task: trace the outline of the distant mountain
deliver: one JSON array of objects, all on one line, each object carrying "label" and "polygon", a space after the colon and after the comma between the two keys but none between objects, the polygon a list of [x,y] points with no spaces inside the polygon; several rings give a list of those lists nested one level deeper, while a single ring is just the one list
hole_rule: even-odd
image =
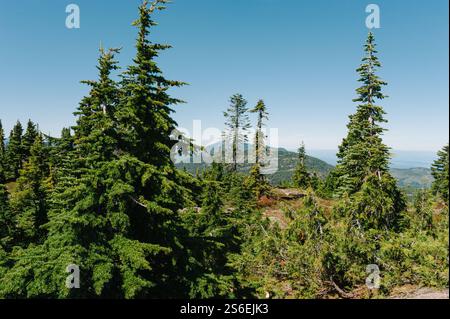
[{"label": "distant mountain", "polygon": [[[284,181],[290,181],[293,174],[296,166],[298,162],[298,154],[294,152],[289,151],[283,148],[278,148],[279,163],[279,167],[277,172],[273,174],[268,176],[270,182],[275,185],[281,184]],[[307,156],[306,159],[305,164],[309,171],[317,173],[320,177],[326,177],[333,168],[333,166],[320,159],[311,156]]]},{"label": "distant mountain", "polygon": [[402,169],[392,168],[391,171],[392,175],[398,180],[398,185],[406,190],[413,190],[427,188],[431,187],[432,181],[433,183],[433,178],[431,174],[431,169],[425,168],[416,168]]},{"label": "distant mountain", "polygon": [[[432,164],[436,158],[436,151],[411,151],[391,150],[391,160],[390,164],[392,168],[401,169],[418,168],[416,167],[430,168]],[[309,150],[310,155],[323,160],[332,165],[336,165],[337,161],[337,157],[336,156],[337,150]]]},{"label": "distant mountain", "polygon": [[[391,171],[392,175],[398,180],[398,185],[409,194],[412,194],[415,190],[430,187],[433,180],[430,169],[418,167],[419,168],[407,168],[409,169],[392,168]],[[278,171],[273,174],[267,176],[272,185],[278,185],[285,181],[290,181],[295,169],[298,159],[296,152],[289,151],[283,148],[278,148],[278,158],[279,162]],[[311,156],[307,156],[306,161],[306,165],[311,172],[316,172],[319,176],[324,177],[335,167],[322,160]],[[203,163],[201,164],[179,164],[176,166],[182,169],[184,168],[189,172],[194,174],[198,171],[200,172],[208,166]],[[248,172],[252,165],[253,164],[243,164],[238,167],[238,171]]]},{"label": "distant mountain", "polygon": [[[298,157],[297,153],[289,151],[283,148],[278,148],[278,170],[273,174],[267,175],[269,182],[274,185],[278,185],[285,181],[289,181],[293,174],[298,161]],[[316,172],[319,176],[324,177],[333,169],[333,166],[315,157],[307,156],[305,164],[311,172]],[[198,164],[184,163],[182,164],[177,164],[177,168],[185,169],[194,175],[197,171],[201,172],[208,166],[204,163]],[[238,170],[242,172],[248,172],[253,164],[242,164],[238,166]]]}]

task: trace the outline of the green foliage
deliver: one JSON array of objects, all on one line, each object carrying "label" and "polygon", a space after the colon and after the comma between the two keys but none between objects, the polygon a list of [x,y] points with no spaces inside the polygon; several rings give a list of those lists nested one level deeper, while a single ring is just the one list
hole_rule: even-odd
[{"label": "green foliage", "polygon": [[[237,169],[237,163],[240,157],[240,153],[243,153],[243,149],[244,145],[248,138],[247,132],[250,126],[248,115],[247,101],[243,97],[241,94],[234,94],[230,99],[230,106],[224,114],[226,120],[225,124],[228,129],[228,134],[231,141],[231,150],[232,168],[235,172]],[[229,152],[227,145],[226,152]]]},{"label": "green foliage", "polygon": [[30,120],[29,120],[27,124],[27,127],[25,133],[22,138],[22,149],[24,158],[28,158],[31,154],[31,149],[35,141],[39,134],[38,130],[35,124]]},{"label": "green foliage", "polygon": [[[232,143],[233,166],[215,162],[195,177],[176,169],[170,158],[176,124],[172,117],[172,107],[182,102],[169,96],[169,90],[185,83],[165,79],[155,60],[169,45],[154,44],[148,35],[156,24],[152,18],[155,11],[164,9],[165,0],[150,2],[145,1],[139,8],[137,48],[136,57],[117,83],[113,78],[119,67],[115,58],[119,49],[100,50],[97,81],[82,81],[91,89],[78,105],[76,126],[62,130],[60,139],[41,134],[35,124],[29,120],[24,136],[20,122],[13,128],[6,148],[3,129],[0,121],[0,298],[318,298],[334,296],[348,297],[365,287],[367,264],[379,265],[382,279],[379,294],[388,295],[395,287],[406,284],[448,288],[448,202],[448,168],[448,145],[440,153],[432,169],[435,180],[432,191],[420,191],[408,207],[388,169],[389,151],[382,141],[384,110],[374,104],[376,99],[384,99],[381,88],[386,84],[374,74],[381,65],[377,59],[373,35],[369,33],[363,64],[358,69],[363,85],[357,89],[359,106],[355,114],[350,116],[349,131],[339,150],[339,165],[322,181],[331,166],[307,156],[303,144],[296,159],[286,150],[280,150],[280,174],[271,177],[280,180],[294,171],[292,182],[306,192],[303,200],[279,200],[272,198],[268,181],[261,173],[265,148],[262,128],[269,115],[262,99],[250,112],[257,113],[256,165],[237,167],[240,143],[246,142],[249,125],[245,98],[235,94],[225,115]],[[77,264],[81,271],[81,288],[73,289],[66,288],[67,266]],[[18,182],[14,191],[8,181]],[[333,195],[339,195],[339,201],[332,200]],[[258,200],[263,195],[267,195],[266,201]],[[189,152],[194,144],[189,140]]]},{"label": "green foliage", "polygon": [[298,151],[298,163],[295,169],[292,179],[294,186],[303,189],[307,188],[312,185],[311,184],[311,177],[306,167],[305,163],[306,155],[305,146],[303,142],[302,143]]},{"label": "green foliage", "polygon": [[246,188],[251,190],[254,195],[254,196],[258,200],[261,196],[266,195],[270,192],[270,188],[271,188],[264,175],[261,174],[261,168],[259,164],[255,164],[250,171],[250,172],[249,176],[245,179],[244,185]]},{"label": "green foliage", "polygon": [[263,161],[266,147],[265,144],[265,136],[263,130],[264,120],[268,120],[268,114],[266,106],[263,100],[259,100],[257,104],[254,108],[249,111],[257,114],[257,120],[255,138],[255,164],[258,165]]},{"label": "green foliage", "polygon": [[0,255],[2,250],[5,255],[6,253],[5,251],[10,249],[14,230],[14,216],[11,209],[10,204],[8,193],[6,189],[5,185],[0,183]]},{"label": "green foliage", "polygon": [[20,176],[17,182],[17,187],[11,199],[11,207],[15,216],[16,232],[14,241],[17,246],[27,247],[30,243],[39,243],[43,241],[45,237],[45,232],[41,227],[48,221],[47,214],[49,205],[48,200],[50,188],[47,183],[49,174],[48,157],[48,153],[44,146],[42,136],[38,133],[30,150],[30,156],[20,172]]},{"label": "green foliage", "polygon": [[432,168],[432,173],[434,180],[432,187],[434,193],[439,195],[447,204],[449,200],[449,146],[447,145],[442,148],[438,153],[438,159],[433,163]]},{"label": "green foliage", "polygon": [[380,90],[387,83],[383,81],[374,73],[381,65],[377,57],[373,35],[370,31],[365,46],[366,54],[361,65],[356,71],[361,75],[359,80],[363,85],[357,89],[358,96],[354,101],[360,103],[355,114],[350,116],[350,122],[348,126],[348,134],[339,148],[338,156],[339,160],[335,172],[337,179],[337,195],[350,195],[350,204],[346,213],[351,215],[353,226],[363,229],[398,229],[401,214],[405,207],[403,196],[397,187],[396,182],[390,174],[388,165],[390,156],[388,147],[383,144],[381,136],[385,130],[379,124],[386,122],[383,108],[374,104],[376,100],[380,100],[386,97]]},{"label": "green foliage", "polygon": [[[101,51],[99,62],[99,81],[85,81],[91,88],[89,95],[83,99],[75,115],[79,116],[73,139],[68,130],[64,130],[62,138],[54,142],[51,181],[55,184],[48,216],[48,222],[44,226],[48,234],[43,242],[36,240],[37,244],[11,254],[14,265],[5,276],[8,284],[0,288],[0,295],[9,296],[46,297],[108,297],[133,298],[149,296],[186,296],[186,255],[182,240],[185,236],[177,211],[189,203],[190,191],[183,186],[189,179],[175,170],[169,156],[172,142],[169,135],[175,123],[170,117],[170,105],[178,102],[167,94],[166,90],[181,83],[165,80],[154,61],[158,51],[167,47],[153,44],[147,39],[149,28],[155,25],[149,16],[165,1],[157,1],[150,5],[146,1],[140,8],[140,17],[136,23],[139,28],[135,65],[129,67],[120,86],[111,80],[110,73],[118,68],[113,57],[117,50]],[[65,288],[65,268],[70,264],[77,264],[83,271],[82,288],[74,290]]]},{"label": "green foliage", "polygon": [[7,168],[6,179],[15,179],[19,176],[19,172],[22,167],[24,159],[24,156],[22,144],[22,139],[23,129],[21,123],[18,121],[12,130],[10,134],[7,148],[5,154],[5,160]]}]

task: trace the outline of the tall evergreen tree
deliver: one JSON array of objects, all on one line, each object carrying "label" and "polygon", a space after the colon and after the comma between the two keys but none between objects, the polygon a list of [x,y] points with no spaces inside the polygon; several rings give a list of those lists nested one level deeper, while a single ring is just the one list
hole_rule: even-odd
[{"label": "tall evergreen tree", "polygon": [[6,164],[8,168],[8,172],[7,177],[9,179],[14,179],[18,178],[20,169],[22,168],[23,164],[24,157],[22,143],[22,139],[23,129],[21,124],[18,120],[16,124],[13,128],[10,134],[7,148],[6,153]]},{"label": "tall evergreen tree", "polygon": [[339,148],[336,172],[338,176],[338,194],[354,195],[353,207],[354,221],[359,227],[363,227],[386,228],[391,228],[397,226],[400,216],[400,211],[404,209],[405,205],[402,195],[396,186],[396,182],[389,172],[389,163],[390,159],[389,148],[384,144],[381,137],[385,129],[381,127],[381,123],[387,122],[384,117],[385,113],[382,107],[375,104],[377,100],[381,100],[386,97],[381,90],[387,84],[376,75],[376,71],[381,65],[376,55],[377,51],[373,33],[369,32],[365,47],[365,55],[360,66],[356,71],[361,75],[359,80],[363,85],[356,90],[358,96],[353,102],[359,102],[356,113],[350,116],[350,121],[348,125],[348,135],[343,141]]},{"label": "tall evergreen tree", "polygon": [[164,77],[155,60],[163,50],[170,49],[171,45],[152,43],[149,38],[150,30],[158,24],[150,17],[155,10],[163,10],[167,0],[157,0],[150,4],[146,0],[140,8],[140,18],[133,23],[139,30],[136,47],[137,53],[132,64],[123,75],[122,85],[124,93],[122,97],[121,104],[116,113],[119,122],[120,144],[121,149],[132,154],[141,160],[153,164],[158,167],[170,166],[170,151],[177,142],[171,139],[171,133],[175,130],[176,122],[170,117],[173,111],[172,106],[184,102],[171,97],[168,93],[169,88],[184,86],[185,82],[169,80]]},{"label": "tall evergreen tree", "polygon": [[257,199],[258,198],[269,190],[269,185],[265,177],[261,172],[261,168],[265,165],[263,164],[266,148],[264,131],[263,133],[264,120],[268,120],[268,114],[267,109],[263,100],[259,100],[257,104],[254,108],[249,111],[257,114],[257,119],[255,137],[255,163],[251,168],[249,177],[246,180],[247,187],[253,190],[254,193]]},{"label": "tall evergreen tree", "polygon": [[31,149],[33,145],[35,142],[37,136],[39,135],[37,127],[30,119],[27,124],[27,127],[25,133],[22,138],[22,148],[24,159],[25,161],[31,154]]},{"label": "tall evergreen tree", "polygon": [[41,227],[47,222],[48,198],[48,186],[46,183],[49,176],[48,156],[47,151],[44,147],[42,136],[39,134],[35,139],[30,151],[30,157],[25,163],[23,168],[20,172],[20,176],[17,181],[17,187],[11,199],[11,204],[15,219],[17,238],[15,238],[15,244],[25,247],[32,243],[38,243],[43,241],[45,237],[45,232]]},{"label": "tall evergreen tree", "polygon": [[306,159],[306,152],[304,143],[302,142],[300,147],[298,150],[298,162],[293,175],[292,180],[295,187],[302,188],[304,189],[310,186],[311,179],[310,175],[307,170],[305,163]]},{"label": "tall evergreen tree", "polygon": [[231,152],[232,170],[235,171],[237,170],[237,164],[239,160],[240,155],[244,153],[245,144],[248,138],[247,133],[248,129],[250,128],[250,124],[248,114],[247,102],[241,94],[234,94],[230,99],[231,105],[224,114],[226,120],[225,124],[228,129],[228,137],[231,141],[231,150],[227,146],[226,152]]},{"label": "tall evergreen tree", "polygon": [[438,153],[438,157],[432,165],[432,173],[434,180],[432,187],[433,192],[438,195],[442,197],[442,199],[448,203],[449,199],[449,146],[448,144],[442,148]]},{"label": "tall evergreen tree", "polygon": [[257,114],[257,120],[255,136],[255,162],[257,165],[261,164],[261,160],[263,160],[263,155],[265,152],[265,136],[263,130],[264,120],[268,120],[268,114],[266,106],[263,100],[259,100],[257,104],[254,108],[249,111]]},{"label": "tall evergreen tree", "polygon": [[[56,187],[47,224],[48,238],[43,244],[26,250],[23,256],[17,257],[14,268],[6,274],[7,281],[11,284],[0,290],[0,295],[20,296],[25,293],[30,296],[135,298],[142,297],[186,296],[189,284],[185,277],[190,262],[182,243],[186,237],[178,211],[190,203],[190,191],[179,184],[184,183],[184,175],[178,173],[170,159],[170,144],[169,134],[175,122],[170,117],[169,105],[178,101],[169,97],[166,91],[174,82],[164,80],[154,61],[159,49],[167,47],[153,44],[147,39],[149,28],[155,25],[150,16],[167,1],[155,1],[150,5],[146,0],[140,7],[140,16],[135,25],[139,27],[138,51],[134,66],[130,67],[124,77],[121,91],[109,75],[116,67],[114,52],[102,52],[99,61],[99,80],[86,82],[91,86],[90,94],[81,102],[77,114],[79,118],[75,127],[75,143],[72,157],[76,167],[67,173],[72,175],[73,181],[61,187]],[[67,275],[64,271],[69,264],[75,264],[82,268],[80,289],[67,289],[64,284]],[[45,270],[29,263],[33,258],[42,262]],[[18,271],[24,276],[14,276]]]}]

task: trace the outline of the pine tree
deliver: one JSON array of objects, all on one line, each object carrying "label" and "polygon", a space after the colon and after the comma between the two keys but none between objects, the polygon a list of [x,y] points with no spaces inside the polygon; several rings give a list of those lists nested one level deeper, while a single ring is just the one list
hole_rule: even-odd
[{"label": "pine tree", "polygon": [[246,180],[246,185],[252,190],[256,197],[256,198],[260,198],[264,193],[267,193],[270,187],[265,177],[261,172],[261,168],[264,167],[264,156],[266,148],[265,143],[265,136],[263,130],[264,120],[268,120],[268,113],[265,105],[263,100],[259,100],[256,106],[249,112],[257,114],[257,120],[255,136],[255,163],[251,168],[249,177]]},{"label": "pine tree", "polygon": [[338,195],[346,194],[352,196],[352,208],[353,221],[358,228],[394,228],[398,226],[401,215],[400,212],[406,207],[403,197],[396,184],[396,180],[389,174],[389,163],[390,159],[389,148],[384,144],[381,137],[385,129],[379,125],[385,122],[383,107],[375,105],[376,101],[387,97],[380,91],[386,83],[376,75],[377,68],[382,67],[376,55],[376,46],[374,42],[374,36],[370,31],[365,46],[366,54],[361,65],[356,71],[361,75],[359,80],[363,85],[357,89],[358,96],[354,101],[359,103],[356,113],[350,116],[350,122],[348,126],[348,135],[343,141],[339,148],[336,172],[338,176]]},{"label": "pine tree", "polygon": [[[247,102],[241,94],[234,94],[230,99],[231,105],[224,114],[226,120],[225,124],[228,129],[228,137],[231,141],[231,152],[232,170],[235,171],[237,170],[237,164],[245,147],[245,143],[247,142],[247,132],[250,127],[250,124],[248,114]],[[227,147],[226,152],[230,151],[229,147]]]},{"label": "pine tree", "polygon": [[35,141],[37,136],[39,135],[37,127],[30,119],[27,124],[27,127],[25,133],[22,138],[22,148],[24,159],[25,161],[31,154],[31,149]]},{"label": "pine tree", "polygon": [[441,196],[444,201],[448,203],[449,199],[449,146],[448,144],[441,149],[438,153],[438,158],[432,165],[432,173],[434,180],[432,187],[433,193]]},{"label": "pine tree", "polygon": [[298,150],[298,162],[296,167],[292,178],[294,186],[300,188],[304,189],[309,187],[310,185],[311,179],[305,164],[306,158],[306,152],[304,143],[302,142],[300,147]]},{"label": "pine tree", "polygon": [[44,148],[42,136],[39,134],[35,139],[30,151],[30,157],[21,170],[20,175],[17,181],[17,187],[11,199],[11,204],[15,219],[17,238],[15,238],[15,244],[25,247],[32,243],[36,244],[43,241],[45,237],[45,232],[41,227],[47,222],[48,198],[48,188],[46,184],[49,174],[48,157],[47,150]]},{"label": "pine tree", "polygon": [[20,169],[22,168],[23,164],[24,157],[22,145],[22,137],[23,131],[21,123],[18,120],[16,124],[13,128],[10,134],[8,144],[6,151],[6,164],[8,169],[7,179],[14,179],[18,178]]}]

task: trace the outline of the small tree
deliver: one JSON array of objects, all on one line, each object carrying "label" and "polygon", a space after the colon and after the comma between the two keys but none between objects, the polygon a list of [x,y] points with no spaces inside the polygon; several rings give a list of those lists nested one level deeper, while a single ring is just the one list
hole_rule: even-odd
[{"label": "small tree", "polygon": [[37,127],[30,119],[27,124],[27,127],[25,133],[22,138],[22,146],[23,154],[25,161],[31,154],[31,149],[38,135],[39,135]]},{"label": "small tree", "polygon": [[17,188],[12,197],[11,202],[12,209],[15,215],[15,220],[18,234],[16,239],[16,243],[21,246],[25,247],[32,243],[37,243],[42,242],[45,238],[45,231],[41,228],[48,220],[47,216],[48,204],[48,186],[45,184],[49,176],[48,156],[46,149],[44,148],[42,136],[39,134],[35,139],[30,151],[30,157],[20,172],[20,176],[17,182]]},{"label": "small tree", "polygon": [[432,189],[434,194],[438,194],[444,201],[448,203],[449,199],[449,145],[445,145],[443,149],[438,152],[438,158],[432,165],[432,174],[434,178],[434,183],[433,181]]},{"label": "small tree", "polygon": [[292,178],[294,186],[299,188],[303,188],[304,189],[310,186],[311,178],[311,177],[307,170],[305,163],[306,159],[306,155],[305,146],[303,142],[302,142],[300,147],[298,150],[298,162],[296,167]]},{"label": "small tree", "polygon": [[250,127],[249,117],[247,113],[248,109],[247,106],[247,102],[241,94],[234,94],[230,99],[231,105],[224,114],[226,120],[225,124],[228,129],[228,137],[231,141],[232,168],[233,172],[237,170],[238,154],[244,151],[244,149],[240,149],[239,146],[245,147],[248,137],[247,132]]}]

